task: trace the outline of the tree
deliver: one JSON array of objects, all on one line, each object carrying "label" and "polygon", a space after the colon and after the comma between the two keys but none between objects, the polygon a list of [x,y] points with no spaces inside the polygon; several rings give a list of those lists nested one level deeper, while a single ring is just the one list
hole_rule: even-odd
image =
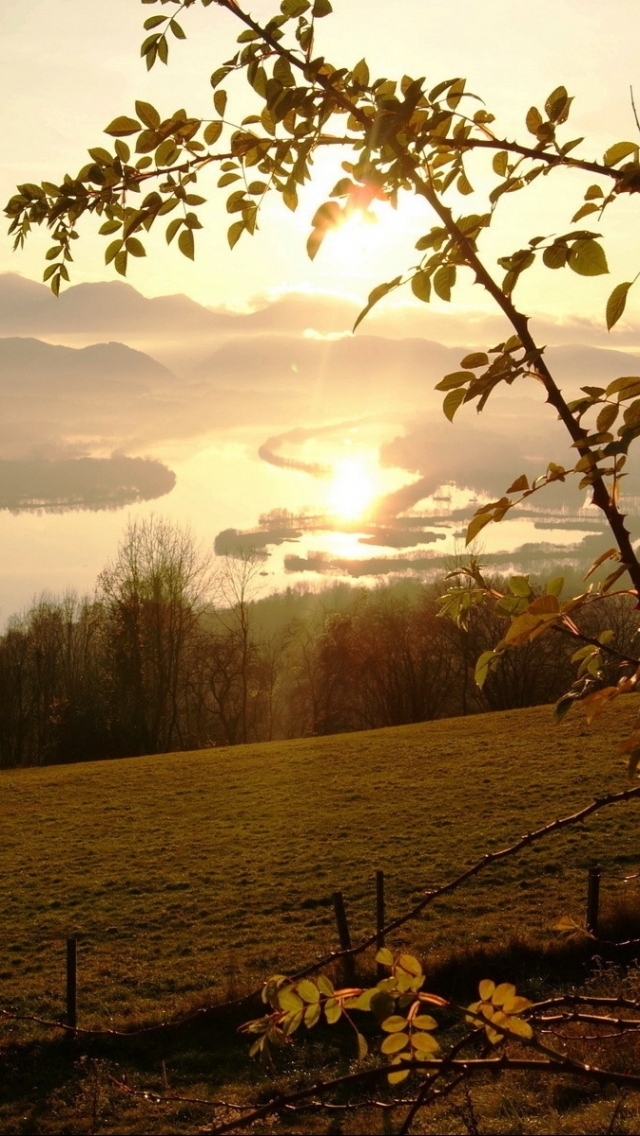
[{"label": "tree", "polygon": [[[94,147],[76,177],[22,186],[5,208],[19,248],[34,225],[47,225],[54,235],[44,276],[56,294],[66,278],[80,221],[93,214],[101,219],[101,233],[110,238],[104,259],[125,275],[129,256],[144,256],[144,234],[171,212],[165,235],[192,259],[203,199],[192,188],[209,167],[219,170],[218,186],[231,187],[226,204],[234,219],[228,233],[230,246],[255,230],[264,196],[277,192],[290,210],[298,206],[298,190],[310,178],[313,155],[324,147],[343,151],[343,175],[313,218],[307,249],[314,258],[329,230],[339,228],[354,211],[366,212],[375,198],[395,205],[401,192],[420,198],[433,224],[417,238],[418,262],[401,275],[374,288],[356,324],[390,292],[408,283],[417,299],[428,302],[433,292],[448,302],[462,273],[468,270],[509,322],[514,334],[488,351],[470,354],[437,385],[445,393],[444,412],[451,420],[463,404],[474,403],[481,411],[497,387],[524,378],[543,385],[547,401],[563,423],[578,459],[570,469],[553,462],[532,482],[517,474],[500,499],[480,506],[469,526],[468,540],[546,485],[575,476],[605,516],[615,544],[598,563],[612,560],[614,569],[594,593],[579,599],[579,606],[595,602],[627,575],[636,594],[640,589],[640,569],[619,499],[629,447],[640,431],[640,378],[624,376],[604,386],[584,388],[580,398],[568,403],[513,296],[521,275],[534,266],[591,277],[608,272],[606,255],[595,231],[575,227],[560,235],[536,236],[498,258],[498,273],[483,252],[483,239],[496,221],[503,196],[523,191],[539,177],[562,177],[568,170],[585,176],[584,200],[570,218],[573,225],[640,191],[640,156],[636,142],[613,141],[601,160],[577,156],[583,139],[563,139],[573,100],[562,85],[551,92],[543,108],[531,107],[526,116],[527,139],[511,141],[501,137],[494,118],[457,77],[427,88],[423,79],[406,76],[399,82],[373,78],[364,59],[350,69],[337,68],[313,52],[317,22],[331,13],[330,0],[283,0],[279,13],[262,26],[235,0],[199,0],[204,7],[223,7],[242,25],[236,54],[211,74],[216,116],[209,120],[179,111],[165,119],[154,106],[138,100],[135,116],[120,114],[105,128],[114,148]],[[512,622],[495,650],[486,653],[476,675],[481,682],[511,648],[550,631],[577,636],[575,599],[562,600],[559,583],[543,598],[519,586],[521,592],[504,596],[501,613]],[[186,37],[175,13],[150,15],[142,51],[148,67],[168,59],[170,40]],[[636,669],[621,686],[590,690],[605,653],[616,653],[612,644],[597,643],[590,668],[571,695],[584,698],[594,712],[636,679],[637,660],[620,659]],[[459,213],[455,203],[473,190],[468,158],[486,153],[489,164],[485,212]],[[236,126],[228,109],[228,85],[243,75],[252,89],[259,110]],[[620,283],[611,292],[605,317],[611,329],[623,313],[633,280]],[[479,572],[473,589],[463,589],[465,602],[478,603],[492,590]],[[198,0],[161,0],[186,13]],[[464,618],[453,593],[445,609],[457,619]]]},{"label": "tree", "polygon": [[114,563],[101,572],[98,583],[98,596],[106,612],[111,659],[110,671],[114,688],[112,694],[122,735],[120,742],[124,753],[164,752],[174,748],[183,748],[185,729],[185,683],[188,654],[193,645],[207,590],[208,566],[189,531],[152,516],[149,520],[130,521]]},{"label": "tree", "polygon": [[[401,193],[411,193],[425,205],[425,230],[416,236],[417,262],[400,275],[373,288],[355,326],[389,293],[406,284],[426,304],[433,293],[448,302],[462,274],[468,271],[511,325],[511,335],[493,347],[464,356],[459,369],[441,379],[445,414],[450,421],[464,404],[482,411],[496,389],[522,379],[541,384],[550,408],[562,422],[577,459],[570,467],[553,462],[532,481],[517,472],[499,500],[480,506],[468,527],[467,541],[547,485],[573,477],[603,513],[613,544],[593,565],[613,567],[597,588],[563,600],[563,580],[551,580],[541,596],[526,577],[513,576],[505,593],[492,585],[475,561],[461,571],[465,579],[449,591],[442,610],[463,626],[471,610],[489,600],[506,623],[506,633],[477,661],[476,678],[480,686],[514,649],[552,635],[577,643],[578,682],[558,706],[558,717],[581,699],[591,719],[618,694],[634,689],[640,676],[640,660],[606,627],[594,635],[579,621],[616,591],[640,596],[640,564],[627,528],[620,493],[630,447],[640,432],[640,376],[623,376],[601,386],[585,386],[579,398],[568,403],[514,296],[521,276],[534,267],[594,278],[609,271],[599,232],[574,226],[563,233],[525,238],[519,248],[506,250],[493,266],[485,237],[500,219],[502,197],[525,190],[540,177],[562,178],[568,171],[584,177],[583,197],[570,208],[572,226],[603,213],[640,190],[640,153],[636,142],[614,141],[600,160],[578,156],[583,140],[563,137],[573,101],[564,86],[555,87],[541,108],[529,108],[524,141],[502,138],[493,117],[457,77],[427,87],[423,78],[374,79],[364,59],[349,68],[337,68],[313,51],[317,22],[331,13],[330,0],[282,0],[278,14],[261,25],[235,0],[201,0],[202,7],[222,7],[242,25],[236,54],[211,74],[216,116],[208,120],[179,110],[165,119],[149,102],[136,102],[136,117],[121,113],[105,128],[114,148],[94,147],[76,177],[21,186],[6,208],[18,248],[34,225],[48,225],[53,235],[45,276],[56,295],[67,274],[80,221],[96,215],[109,242],[104,259],[124,276],[129,256],[144,256],[144,234],[171,212],[165,236],[193,259],[203,200],[193,186],[209,167],[219,170],[219,188],[231,187],[227,200],[229,245],[256,230],[261,203],[269,192],[279,194],[287,208],[296,209],[299,189],[311,177],[312,158],[322,148],[341,149],[343,174],[313,217],[307,250],[315,258],[327,233],[377,199],[395,205]],[[120,570],[105,578],[109,597],[121,622],[134,691],[146,678],[140,646],[141,611],[165,612],[165,597],[128,589],[134,561],[128,556]],[[332,990],[275,980],[264,992],[274,1011],[256,1032],[287,1037],[301,1021],[318,1021],[320,998],[332,1000]],[[469,1012],[490,1023],[486,1037],[492,1043],[511,1033],[530,1042],[532,1032],[513,1023],[523,1009],[514,992],[489,983]],[[383,1015],[383,1027],[402,1038],[402,1048],[383,1043],[383,1053],[416,1055],[404,1039],[413,1036],[405,994],[418,992],[422,979],[410,956],[383,958],[394,982],[377,993],[390,996],[409,1024],[406,1031]],[[160,0],[175,11],[148,17],[142,52],[148,67],[167,62],[170,38],[186,38],[176,15],[191,8],[198,0]],[[174,689],[165,677],[171,670],[159,648],[152,648],[153,678],[157,690],[158,736],[169,737],[177,722]],[[258,109],[238,126],[227,113],[228,85],[244,75],[254,93]],[[483,210],[466,214],[459,204],[474,190],[470,160],[488,158],[482,176],[486,194]],[[634,279],[617,283],[607,302],[606,321],[611,330],[624,311]],[[190,576],[168,602],[190,618]],[[640,760],[640,729],[626,741],[632,773]],[[605,656],[623,670],[616,683],[602,680]],[[429,1091],[427,1064],[425,1078],[404,1132]],[[349,628],[339,629],[347,647]],[[241,710],[246,738],[247,706]]]}]

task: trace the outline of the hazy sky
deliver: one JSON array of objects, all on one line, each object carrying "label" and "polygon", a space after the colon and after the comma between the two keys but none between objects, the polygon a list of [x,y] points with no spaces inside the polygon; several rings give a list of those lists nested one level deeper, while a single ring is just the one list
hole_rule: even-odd
[{"label": "hazy sky", "polygon": [[[612,140],[637,137],[628,90],[635,82],[640,100],[640,4],[635,0],[539,0],[535,8],[521,0],[406,0],[399,6],[384,0],[334,0],[335,15],[320,22],[317,48],[338,63],[352,63],[366,54],[374,74],[399,77],[404,73],[427,76],[430,83],[461,74],[497,115],[506,136],[526,135],[522,120],[531,103],[542,104],[552,88],[563,82],[576,97],[568,137],[586,135],[585,156],[598,157]],[[207,114],[211,105],[210,71],[233,52],[237,23],[214,5],[184,13],[187,43],[173,43],[168,69],[159,65],[148,75],[139,54],[142,20],[156,10],[133,0],[62,0],[4,0],[0,10],[0,85],[3,147],[2,198],[8,198],[16,182],[75,172],[84,161],[87,147],[103,142],[102,129],[116,113],[132,113],[135,97],[150,100],[167,113],[183,105],[192,114]],[[412,262],[412,243],[431,221],[408,206],[390,223],[385,220],[342,243],[328,240],[313,266],[305,257],[304,244],[312,212],[333,182],[333,170],[322,168],[317,182],[294,217],[275,201],[265,209],[260,234],[253,240],[244,237],[232,255],[226,247],[223,195],[204,177],[200,186],[211,200],[206,230],[200,234],[195,266],[167,247],[159,233],[153,256],[132,266],[130,281],[147,295],[182,291],[207,304],[242,303],[259,292],[301,288],[366,295],[372,285]],[[611,284],[636,272],[640,262],[629,242],[626,202],[610,225],[613,241],[608,245],[612,276],[585,282],[562,272],[529,280],[521,292],[529,305],[564,315],[575,309],[599,319]],[[551,181],[536,184],[528,209],[518,193],[501,207],[505,238],[498,251],[508,251],[539,231],[542,205],[549,213],[546,232],[568,230],[571,214],[581,201],[584,186],[575,176],[562,174],[554,183],[570,192],[568,202],[554,192]],[[36,237],[26,253],[13,256],[6,237],[0,245],[0,270],[16,270],[35,279],[41,279],[43,241]],[[85,238],[79,249],[74,281],[111,278],[103,263],[103,242]],[[249,9],[260,19],[278,9],[273,0],[254,0]],[[460,297],[466,307],[483,303],[470,287]]]},{"label": "hazy sky", "polygon": [[[89,398],[89,383],[76,395],[70,367],[56,388],[51,370],[30,372],[32,415],[21,392],[3,388],[5,436],[20,440],[19,453],[0,447],[0,458],[25,457],[57,446],[71,457],[73,445],[99,456],[118,446],[132,456],[156,456],[176,470],[179,484],[157,507],[168,518],[191,521],[208,547],[220,529],[255,527],[259,514],[277,508],[321,510],[346,491],[304,474],[304,465],[343,462],[354,451],[373,465],[383,447],[382,494],[454,479],[464,452],[469,485],[501,492],[504,474],[543,469],[556,443],[543,409],[520,403],[514,390],[480,420],[468,409],[452,427],[443,420],[433,385],[442,372],[457,367],[450,345],[484,347],[504,334],[480,290],[467,283],[448,306],[441,301],[383,312],[345,341],[355,309],[348,305],[341,322],[315,297],[311,305],[295,293],[332,294],[363,300],[373,286],[416,263],[415,240],[434,223],[423,205],[404,201],[396,214],[381,207],[379,224],[329,236],[312,264],[304,252],[311,216],[337,179],[336,166],[321,158],[295,216],[274,198],[263,210],[259,234],[228,251],[225,194],[205,175],[197,187],[206,198],[194,265],[166,246],[163,230],[149,241],[149,257],[131,263],[129,282],[148,298],[182,293],[212,307],[265,308],[230,344],[197,340],[189,325],[168,315],[155,335],[127,338],[126,321],[106,319],[104,293],[98,307],[105,320],[65,327],[14,324],[0,315],[3,336],[31,335],[76,349],[110,338],[147,352],[175,374],[169,397],[161,386],[123,402]],[[631,109],[630,86],[640,106],[640,2],[630,0],[539,0],[535,6],[516,0],[335,0],[335,15],[320,22],[316,50],[341,66],[367,56],[373,77],[425,76],[429,84],[461,76],[497,117],[496,131],[507,138],[531,139],[524,126],[526,111],[562,83],[576,99],[564,138],[587,137],[580,154],[597,160],[614,140],[640,140]],[[210,72],[233,53],[239,24],[215,5],[183,14],[187,43],[172,42],[169,66],[147,72],[139,54],[143,20],[156,10],[135,0],[5,0],[0,7],[0,115],[3,140],[0,195],[4,203],[19,183],[76,174],[91,146],[112,144],[101,131],[117,114],[133,114],[136,97],[153,102],[164,115],[184,106],[189,114],[211,116]],[[538,316],[535,329],[544,344],[559,344],[562,382],[580,385],[589,367],[623,374],[619,356],[582,355],[568,343],[640,351],[640,286],[612,337],[603,330],[605,301],[616,282],[632,279],[640,267],[634,199],[613,210],[604,230],[611,275],[587,279],[566,271],[530,271],[516,294],[521,308]],[[126,523],[122,512],[16,516],[0,514],[0,542],[11,551],[11,566],[0,572],[0,620],[43,589],[90,588]],[[489,255],[510,253],[535,235],[567,232],[591,178],[562,171],[501,200]],[[104,241],[93,236],[91,220],[76,245],[72,284],[120,280],[104,263]],[[40,281],[47,239],[36,232],[23,253],[12,254],[9,237],[0,236],[0,270]],[[256,107],[243,86],[230,90],[229,116],[238,120]],[[275,0],[253,0],[249,11],[263,20],[278,10]],[[344,556],[358,553],[356,534],[341,533]],[[6,344],[7,376],[26,378]],[[328,435],[329,426],[358,415],[363,423]],[[517,540],[539,542],[542,536],[527,521]],[[485,187],[482,161],[470,158],[474,183]],[[485,210],[484,197],[465,197],[463,211]],[[426,345],[396,342],[405,335],[438,342]],[[305,549],[323,555],[325,536]],[[269,307],[265,297],[289,294],[289,299]],[[499,543],[504,525],[486,538]],[[69,307],[89,301],[70,294]]]}]

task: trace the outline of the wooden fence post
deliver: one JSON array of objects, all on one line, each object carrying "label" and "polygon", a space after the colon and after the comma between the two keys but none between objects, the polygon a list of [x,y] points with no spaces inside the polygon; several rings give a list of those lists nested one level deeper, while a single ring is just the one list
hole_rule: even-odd
[{"label": "wooden fence post", "polygon": [[[376,873],[376,949],[380,950],[385,944],[384,932],[385,918],[384,871],[378,870]],[[387,971],[383,964],[377,962],[376,975],[378,982],[386,976]]]},{"label": "wooden fence post", "polygon": [[66,947],[66,1023],[74,1031],[77,1026],[77,938],[67,938]]},{"label": "wooden fence post", "polygon": [[600,880],[601,870],[599,864],[589,869],[588,874],[587,902],[586,913],[586,927],[589,932],[597,938],[599,931],[599,902]]},{"label": "wooden fence post", "polygon": [[[351,950],[352,944],[344,903],[343,893],[341,891],[333,892],[333,902],[341,950],[346,951]],[[350,955],[346,955],[343,961],[343,965],[344,979],[347,984],[353,983],[355,970],[354,965],[354,958]]]}]

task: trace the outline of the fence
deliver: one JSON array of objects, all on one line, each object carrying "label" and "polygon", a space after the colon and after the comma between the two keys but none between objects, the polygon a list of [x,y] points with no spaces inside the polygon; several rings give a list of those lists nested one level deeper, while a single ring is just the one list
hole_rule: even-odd
[{"label": "fence", "polygon": [[[601,886],[602,880],[610,879],[625,883],[640,879],[640,872],[625,876],[604,872],[599,864],[588,869],[586,899],[585,928],[595,939],[599,939]],[[340,958],[346,985],[352,985],[355,980],[355,964],[354,949],[346,909],[343,892],[338,890],[331,895],[340,946]],[[74,936],[66,940],[66,970],[65,1023],[72,1036],[78,1025],[77,999],[78,993],[78,940]],[[377,950],[385,945],[386,930],[385,925],[385,873],[379,869],[375,874],[375,944]],[[377,980],[385,976],[385,968],[377,963]],[[640,946],[640,939],[617,945],[629,946],[633,944]]]}]

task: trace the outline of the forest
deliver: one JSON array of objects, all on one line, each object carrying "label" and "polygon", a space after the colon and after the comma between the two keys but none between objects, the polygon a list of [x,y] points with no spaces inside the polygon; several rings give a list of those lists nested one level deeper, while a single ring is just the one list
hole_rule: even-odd
[{"label": "forest", "polygon": [[[72,762],[355,731],[489,711],[522,708],[559,699],[573,681],[575,640],[560,630],[507,652],[480,688],[473,678],[477,659],[503,636],[506,622],[495,601],[472,607],[466,630],[453,620],[440,618],[446,579],[423,583],[398,577],[371,590],[340,583],[314,590],[303,584],[261,598],[261,556],[246,550],[235,556],[205,557],[187,530],[155,517],[129,523],[114,562],[100,574],[93,597],[42,596],[24,613],[11,619],[0,641],[0,766],[4,768]],[[616,595],[584,609],[579,616],[581,633],[594,639],[605,629],[614,629],[619,651],[632,652],[636,625],[631,597]],[[616,680],[619,661],[613,660],[611,678]]]}]

